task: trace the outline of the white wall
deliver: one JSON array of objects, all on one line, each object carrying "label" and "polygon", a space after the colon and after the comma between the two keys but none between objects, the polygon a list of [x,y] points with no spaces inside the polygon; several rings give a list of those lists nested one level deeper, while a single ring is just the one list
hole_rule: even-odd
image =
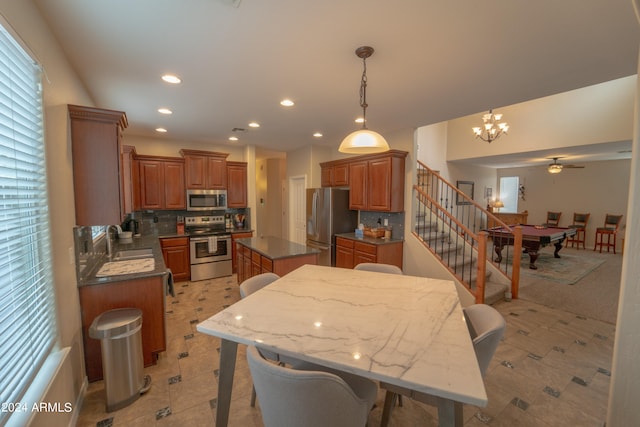
[{"label": "white wall", "polygon": [[[73,245],[72,230],[75,224],[72,165],[68,121],[67,104],[94,106],[91,98],[67,61],[61,48],[31,1],[0,0],[1,13],[18,35],[34,53],[46,72],[46,77],[43,82],[43,96],[45,112],[45,138],[50,201],[49,202],[50,213],[55,294],[59,329],[59,347],[69,347],[69,352],[58,372],[59,378],[54,378],[51,395],[46,398],[52,402],[72,402],[77,411],[76,399],[81,393],[85,379],[80,312],[74,261],[68,256]],[[74,413],[48,416],[41,414],[38,423],[54,426],[70,425]]]},{"label": "white wall", "polygon": [[621,285],[617,319],[607,420],[606,425],[612,427],[640,426],[640,413],[637,408],[638,396],[640,396],[640,365],[637,360],[640,349],[640,299],[640,264],[638,260],[640,256],[640,198],[640,190],[638,186],[640,182],[640,167],[638,163],[640,146],[640,105],[638,99],[640,92],[640,84],[635,89],[636,96],[635,101],[633,144],[633,152],[630,176],[629,205],[626,216],[627,220],[625,251],[623,258]]},{"label": "white wall", "polygon": [[451,161],[512,153],[526,152],[563,147],[594,144],[606,142],[629,141],[633,132],[633,114],[635,87],[637,75],[631,76],[568,92],[496,109],[496,111],[504,114],[504,120],[509,123],[510,129],[507,135],[490,144],[475,139],[471,129],[481,123],[481,113],[449,121],[447,152],[447,160]]},{"label": "white wall", "polygon": [[[549,174],[545,167],[535,167],[500,169],[497,176],[518,176],[521,184],[525,186],[525,200],[518,200],[518,211],[529,211],[528,222],[532,224],[541,224],[545,222],[547,210],[561,212],[560,226],[569,226],[572,222],[574,212],[591,213],[586,234],[587,239],[586,246],[593,249],[596,227],[602,227],[607,214],[626,214],[628,197],[631,160],[614,160],[585,163],[585,169],[565,169],[559,174]],[[624,232],[624,225],[627,219],[625,215],[622,221],[621,237]],[[618,239],[618,249],[621,249],[621,239]]]}]

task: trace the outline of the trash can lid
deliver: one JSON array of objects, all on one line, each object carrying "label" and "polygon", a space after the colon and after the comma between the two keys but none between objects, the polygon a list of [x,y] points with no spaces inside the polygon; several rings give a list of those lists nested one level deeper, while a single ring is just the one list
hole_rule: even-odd
[{"label": "trash can lid", "polygon": [[142,325],[142,310],[135,308],[121,308],[111,310],[103,313],[96,317],[89,328],[89,334],[91,338],[100,339],[108,338],[124,334],[134,330]]}]

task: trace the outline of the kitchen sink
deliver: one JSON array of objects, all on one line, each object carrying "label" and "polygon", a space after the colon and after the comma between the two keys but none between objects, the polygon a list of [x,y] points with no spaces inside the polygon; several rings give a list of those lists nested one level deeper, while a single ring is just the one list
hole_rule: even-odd
[{"label": "kitchen sink", "polygon": [[149,258],[153,257],[153,250],[150,248],[143,248],[137,249],[125,250],[116,252],[116,253],[112,259],[114,261],[120,261],[136,259]]}]

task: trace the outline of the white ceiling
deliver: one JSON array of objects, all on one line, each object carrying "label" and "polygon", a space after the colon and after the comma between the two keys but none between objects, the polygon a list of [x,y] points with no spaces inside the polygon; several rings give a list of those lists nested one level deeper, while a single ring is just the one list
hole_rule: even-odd
[{"label": "white ceiling", "polygon": [[[126,111],[130,125],[126,133],[182,141],[199,141],[226,145],[233,128],[246,128],[255,119],[262,127],[240,133],[240,144],[252,144],[263,150],[288,150],[315,143],[337,147],[344,136],[358,127],[353,121],[361,112],[358,95],[363,62],[353,54],[358,46],[371,45],[377,50],[367,62],[369,127],[381,133],[414,128],[636,74],[640,33],[631,0],[539,0],[535,1],[465,0],[334,0],[312,1],[290,0],[92,0],[34,0],[98,107]],[[179,75],[184,82],[175,88],[162,82],[159,77],[168,71]],[[287,96],[297,103],[291,110],[280,107],[279,101]],[[155,111],[162,106],[174,110],[173,116],[163,116]],[[169,130],[162,136],[153,130],[160,126]],[[315,131],[325,134],[321,141],[312,137]]]}]

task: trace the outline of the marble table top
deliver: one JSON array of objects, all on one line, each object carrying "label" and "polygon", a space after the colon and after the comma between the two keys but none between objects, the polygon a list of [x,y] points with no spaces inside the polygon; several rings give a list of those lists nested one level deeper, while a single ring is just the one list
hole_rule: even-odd
[{"label": "marble table top", "polygon": [[487,395],[454,283],[450,281],[312,265],[305,265],[197,325],[198,331],[242,344],[257,345],[272,351],[414,390],[469,404],[487,406]]}]

